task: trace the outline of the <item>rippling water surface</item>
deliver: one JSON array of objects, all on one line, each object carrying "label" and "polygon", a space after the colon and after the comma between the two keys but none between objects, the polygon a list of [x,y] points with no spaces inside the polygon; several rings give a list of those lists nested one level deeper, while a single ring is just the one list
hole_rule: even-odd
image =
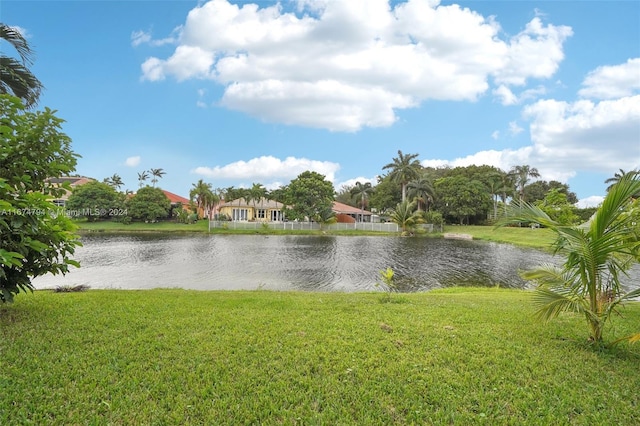
[{"label": "rippling water surface", "polygon": [[83,236],[83,247],[77,248],[76,257],[83,266],[64,276],[48,275],[34,279],[35,288],[51,288],[56,286],[85,284],[93,288],[145,289],[174,287],[204,290],[227,289],[252,289],[330,291],[358,291],[375,290],[380,270],[390,267],[394,270],[400,291],[410,292],[457,285],[478,285],[523,288],[527,284],[517,276],[517,270],[530,268],[545,262],[557,261],[550,255],[537,250],[518,248],[510,245],[485,242],[418,238],[382,237],[213,235],[191,236],[151,235],[101,235]]}]

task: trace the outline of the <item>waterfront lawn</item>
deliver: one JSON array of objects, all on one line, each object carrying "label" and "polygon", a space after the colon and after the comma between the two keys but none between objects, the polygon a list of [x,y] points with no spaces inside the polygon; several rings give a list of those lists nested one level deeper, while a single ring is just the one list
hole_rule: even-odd
[{"label": "waterfront lawn", "polygon": [[445,226],[444,232],[459,233],[472,235],[474,239],[504,243],[509,243],[521,246],[536,248],[543,248],[548,249],[555,240],[555,234],[548,229],[543,228],[517,227],[504,227],[496,228],[493,226]]},{"label": "waterfront lawn", "polygon": [[[96,290],[80,293],[55,293],[42,291],[17,297],[15,304],[0,306],[0,424],[268,424],[342,425],[437,424],[535,424],[640,424],[640,344],[597,350],[586,345],[587,330],[582,318],[566,315],[544,327],[532,319],[531,293],[517,290],[455,288],[416,294],[393,295],[391,303],[381,303],[381,293],[310,293],[257,291],[207,292],[176,290],[125,291]],[[640,303],[626,307],[605,336],[611,339],[636,331],[640,322]]]}]

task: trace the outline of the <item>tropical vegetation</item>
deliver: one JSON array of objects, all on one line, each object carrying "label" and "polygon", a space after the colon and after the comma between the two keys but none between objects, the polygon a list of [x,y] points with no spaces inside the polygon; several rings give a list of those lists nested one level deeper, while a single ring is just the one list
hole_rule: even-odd
[{"label": "tropical vegetation", "polygon": [[8,43],[17,52],[20,59],[18,60],[4,54],[4,51],[0,50],[0,94],[7,94],[19,97],[27,108],[33,107],[37,104],[43,85],[31,71],[29,68],[33,63],[33,50],[19,28],[0,23],[0,39]]},{"label": "tropical vegetation", "polygon": [[[574,312],[583,316],[589,326],[590,340],[597,344],[602,344],[605,327],[612,317],[619,313],[619,308],[624,302],[640,296],[640,288],[626,292],[619,279],[632,265],[640,260],[640,233],[637,221],[640,201],[633,198],[640,190],[640,178],[638,174],[625,174],[611,187],[605,199],[591,220],[583,226],[570,226],[553,219],[539,207],[524,202],[511,207],[509,216],[500,223],[504,225],[523,222],[538,224],[556,233],[554,251],[564,259],[563,265],[543,265],[536,269],[522,272],[522,277],[538,284],[535,300],[539,307],[537,314],[542,320],[549,320],[564,312]],[[627,336],[632,340],[640,340],[640,334]]]},{"label": "tropical vegetation", "polygon": [[69,188],[50,183],[49,179],[64,176],[74,171],[77,155],[71,150],[71,139],[60,130],[63,120],[59,118],[48,107],[43,111],[29,112],[19,98],[0,94],[0,302],[9,302],[21,291],[33,290],[32,278],[49,273],[64,273],[77,264],[72,258],[75,249],[80,243],[75,233],[76,227],[66,215],[58,213],[58,207],[52,203],[52,199],[63,195]]}]

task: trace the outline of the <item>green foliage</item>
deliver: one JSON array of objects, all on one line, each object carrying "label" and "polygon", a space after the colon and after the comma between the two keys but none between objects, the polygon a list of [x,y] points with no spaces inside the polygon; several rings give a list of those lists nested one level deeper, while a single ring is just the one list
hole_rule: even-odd
[{"label": "green foliage", "polygon": [[198,214],[200,210],[205,211],[205,215],[208,215],[210,211],[216,203],[220,200],[218,196],[213,192],[212,187],[210,183],[205,183],[201,178],[198,182],[192,185],[192,189],[190,191],[190,200],[195,203]]},{"label": "green foliage", "polygon": [[123,209],[124,205],[124,194],[118,193],[113,187],[106,183],[94,181],[74,188],[73,192],[65,204],[65,208],[67,212],[75,217],[86,217],[89,221],[93,221],[103,219],[119,218],[124,215]]},{"label": "green foliage", "polygon": [[375,192],[370,197],[370,207],[375,209],[379,212],[384,212],[388,210],[392,210],[396,206],[402,201],[402,194],[396,183],[392,179],[389,175],[385,175],[378,178],[378,182],[375,188]]},{"label": "green foliage", "polygon": [[536,203],[544,212],[548,214],[551,219],[562,225],[570,225],[579,223],[579,218],[576,212],[576,208],[569,202],[566,194],[562,192],[557,187],[549,191],[541,202]]},{"label": "green foliage", "polygon": [[574,192],[570,191],[568,185],[557,181],[537,181],[527,185],[524,188],[525,199],[530,203],[543,200],[551,190],[556,190],[566,196],[566,201],[570,204],[574,204],[578,202],[577,196]]},{"label": "green foliage", "polygon": [[55,116],[53,111],[47,108],[43,111],[27,112],[24,106],[17,98],[0,94],[0,302],[11,302],[20,291],[34,290],[30,279],[48,273],[67,273],[69,265],[80,266],[70,257],[80,242],[75,234],[76,226],[63,214],[58,214],[58,207],[51,202],[52,198],[61,196],[66,190],[47,183],[46,179],[66,175],[74,170],[77,155],[72,152],[70,138],[60,130],[63,120]]},{"label": "green foliage", "polygon": [[419,221],[420,217],[419,212],[416,212],[416,202],[411,202],[405,201],[398,204],[395,209],[391,213],[390,218],[392,222],[396,223],[397,225],[401,227],[403,233],[405,233],[409,230]]},{"label": "green foliage", "polygon": [[539,207],[524,203],[514,208],[501,224],[524,222],[537,223],[552,230],[556,235],[555,252],[564,258],[563,266],[543,265],[537,269],[526,271],[521,274],[525,279],[535,281],[538,285],[536,300],[539,306],[538,315],[543,320],[553,319],[563,312],[575,312],[584,316],[589,326],[591,341],[600,344],[605,326],[620,304],[640,295],[640,289],[625,293],[620,283],[620,276],[640,259],[640,233],[636,222],[639,206],[631,197],[640,191],[640,178],[636,176],[623,176],[610,190],[591,222],[586,226],[565,226],[554,220]]},{"label": "green foliage", "polygon": [[388,267],[384,270],[379,270],[379,276],[383,283],[376,283],[376,287],[383,287],[385,294],[383,298],[384,302],[391,302],[391,296],[392,292],[396,291],[396,285],[394,279],[394,270],[390,267]]},{"label": "green foliage", "polygon": [[25,37],[16,28],[0,23],[0,40],[5,41],[14,48],[20,57],[20,61],[4,55],[4,50],[0,50],[0,90],[0,94],[11,94],[21,99],[28,108],[36,105],[43,87],[41,83],[28,68],[32,63],[32,51],[30,46]]},{"label": "green foliage", "polygon": [[337,222],[337,218],[334,211],[330,208],[325,208],[318,212],[313,218],[314,221],[320,224],[322,231],[324,226],[333,224]]},{"label": "green foliage", "polygon": [[422,167],[417,158],[420,154],[403,154],[401,150],[398,150],[398,157],[394,157],[392,162],[382,167],[383,170],[390,169],[389,176],[392,182],[396,183],[401,185],[402,202],[406,201],[406,189],[409,182],[419,177]]},{"label": "green foliage", "polygon": [[491,197],[485,185],[476,180],[470,180],[462,176],[456,176],[454,177],[447,177],[436,180],[434,185],[436,194],[436,209],[442,213],[444,217],[457,221],[460,224],[468,224],[472,222],[476,223],[485,219],[492,206],[492,202]]},{"label": "green foliage", "polygon": [[135,220],[140,220],[152,222],[161,219],[167,218],[171,206],[170,201],[162,191],[161,189],[147,186],[138,190],[137,194],[126,201],[126,207],[129,215]]},{"label": "green foliage", "polygon": [[285,202],[290,208],[285,209],[285,216],[289,219],[310,220],[327,209],[331,209],[335,195],[335,191],[333,185],[330,181],[325,180],[325,176],[316,172],[306,171],[291,181],[284,191]]}]

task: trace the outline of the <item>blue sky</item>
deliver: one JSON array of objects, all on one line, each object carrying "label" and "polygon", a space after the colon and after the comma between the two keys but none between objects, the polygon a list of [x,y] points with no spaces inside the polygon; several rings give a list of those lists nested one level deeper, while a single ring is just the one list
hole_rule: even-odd
[{"label": "blue sky", "polygon": [[99,180],[118,172],[128,189],[137,190],[139,171],[162,167],[166,173],[159,186],[187,197],[192,184],[202,178],[216,188],[250,186],[254,181],[272,189],[288,182],[304,170],[315,170],[327,176],[336,186],[374,180],[398,152],[417,153],[424,166],[488,164],[505,169],[525,163],[540,170],[543,179],[565,181],[584,203],[597,203],[605,193],[604,181],[619,169],[629,170],[640,167],[640,1],[449,1],[320,0],[240,2],[232,0],[192,1],[1,1],[0,22],[19,27],[37,52],[33,70],[46,87],[39,106],[57,109],[75,151],[81,155],[76,172]]}]

